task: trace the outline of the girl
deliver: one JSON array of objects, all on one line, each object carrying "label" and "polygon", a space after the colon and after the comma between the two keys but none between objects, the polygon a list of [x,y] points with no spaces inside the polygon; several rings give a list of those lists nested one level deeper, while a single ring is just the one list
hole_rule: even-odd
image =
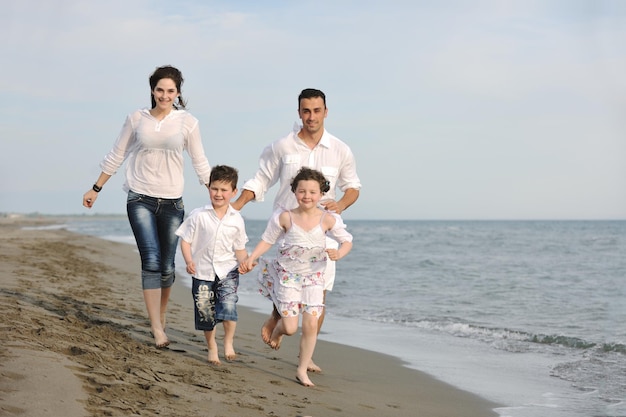
[{"label": "girl", "polygon": [[126,181],[123,188],[127,193],[127,213],[141,257],[141,274],[144,299],[151,325],[151,330],[157,348],[167,347],[170,342],[164,331],[166,310],[175,275],[174,263],[178,237],[175,232],[184,219],[184,208],[182,196],[184,186],[183,169],[183,151],[187,151],[192,160],[192,164],[201,183],[208,184],[211,169],[204,152],[198,125],[198,120],[185,110],[185,102],[181,93],[183,78],[179,70],[170,66],[163,66],[156,69],[149,79],[151,91],[151,108],[139,109],[128,116],[113,147],[100,164],[102,171],[93,186],[83,195],[83,206],[92,208],[101,190],[109,179],[126,160]]},{"label": "girl", "polygon": [[[272,300],[281,316],[269,337],[263,339],[274,349],[279,349],[283,335],[292,335],[297,331],[300,312],[302,312],[302,332],[299,361],[296,376],[297,381],[305,386],[314,386],[307,374],[307,367],[312,358],[317,338],[317,321],[323,311],[324,272],[328,258],[335,261],[344,257],[352,249],[352,235],[347,232],[340,216],[321,209],[318,205],[324,193],[329,190],[329,184],[321,172],[308,168],[302,168],[291,183],[291,190],[295,195],[298,205],[296,209],[277,212],[269,222],[261,240],[252,253],[240,266],[240,272],[245,273],[253,269],[258,258],[270,249],[273,244],[284,238],[284,244],[279,248],[277,258],[270,261],[261,259],[261,271],[259,277],[262,294]],[[326,249],[325,238],[327,234],[340,243],[339,249]]]}]

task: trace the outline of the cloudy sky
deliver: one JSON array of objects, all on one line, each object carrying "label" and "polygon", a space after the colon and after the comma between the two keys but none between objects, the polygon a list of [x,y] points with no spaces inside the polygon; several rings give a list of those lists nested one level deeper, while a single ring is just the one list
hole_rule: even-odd
[{"label": "cloudy sky", "polygon": [[[344,216],[355,219],[626,219],[626,2],[558,0],[430,1],[319,0],[314,2],[284,1],[137,0],[75,1],[22,0],[4,5],[0,18],[0,89],[5,99],[0,104],[0,212],[60,214],[88,213],[81,205],[82,195],[99,176],[99,162],[112,146],[127,113],[150,104],[148,76],[159,65],[170,64],[181,68],[186,80],[182,90],[191,111],[198,119],[210,164],[229,164],[238,167],[242,181],[253,176],[262,147],[289,132],[297,117],[297,94],[308,86],[325,90],[329,112],[325,127],[352,147],[363,186],[361,198]],[[121,190],[123,171],[109,181],[90,213],[125,213],[125,197]],[[188,209],[207,203],[208,194],[188,168],[184,198]],[[243,215],[264,220],[272,208],[267,202],[246,205]]]}]

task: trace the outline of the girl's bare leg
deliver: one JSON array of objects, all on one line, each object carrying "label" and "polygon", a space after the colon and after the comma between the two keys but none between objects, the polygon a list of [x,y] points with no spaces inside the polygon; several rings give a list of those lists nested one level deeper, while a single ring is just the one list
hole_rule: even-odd
[{"label": "girl's bare leg", "polygon": [[299,318],[298,315],[294,317],[284,317],[279,320],[273,331],[269,344],[273,349],[278,350],[280,347],[281,342],[284,335],[293,335],[297,331]]},{"label": "girl's bare leg", "polygon": [[[318,365],[314,363],[312,357],[308,365],[307,370],[310,372],[320,373],[323,371],[322,370]],[[321,329],[324,321],[325,315],[325,311],[326,309],[324,308],[321,313],[318,320],[317,325],[317,334],[318,336],[321,331]],[[327,291],[325,290],[324,289],[323,296],[323,302],[325,306],[325,300]]]},{"label": "girl's bare leg", "polygon": [[306,312],[302,314],[302,334],[300,344],[300,353],[299,364],[297,369],[296,378],[303,386],[314,386],[307,373],[308,367],[311,362],[317,339],[317,331],[318,327],[317,322],[318,318]]}]

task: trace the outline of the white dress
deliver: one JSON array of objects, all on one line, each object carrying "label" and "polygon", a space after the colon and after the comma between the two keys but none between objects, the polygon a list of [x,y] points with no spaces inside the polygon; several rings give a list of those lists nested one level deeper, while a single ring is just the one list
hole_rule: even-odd
[{"label": "white dress", "polygon": [[326,242],[326,235],[323,230],[321,222],[308,232],[294,223],[292,218],[291,227],[284,235],[284,243],[278,250],[276,259],[267,260],[262,257],[259,262],[260,270],[258,278],[260,285],[260,293],[273,301],[278,310],[283,317],[298,316],[301,310],[319,318],[323,310],[324,271],[327,263]]}]

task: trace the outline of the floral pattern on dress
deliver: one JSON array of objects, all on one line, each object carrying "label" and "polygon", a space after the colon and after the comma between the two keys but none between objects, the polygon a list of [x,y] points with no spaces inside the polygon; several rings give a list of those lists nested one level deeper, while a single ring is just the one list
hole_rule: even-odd
[{"label": "floral pattern on dress", "polygon": [[298,316],[303,310],[319,318],[324,307],[323,300],[324,272],[328,258],[325,249],[325,235],[319,226],[312,231],[305,231],[293,224],[285,236],[285,245],[277,251],[277,258],[269,260],[262,257],[259,261],[261,267],[258,279],[260,284],[260,293],[273,301],[280,313],[285,317]]}]

